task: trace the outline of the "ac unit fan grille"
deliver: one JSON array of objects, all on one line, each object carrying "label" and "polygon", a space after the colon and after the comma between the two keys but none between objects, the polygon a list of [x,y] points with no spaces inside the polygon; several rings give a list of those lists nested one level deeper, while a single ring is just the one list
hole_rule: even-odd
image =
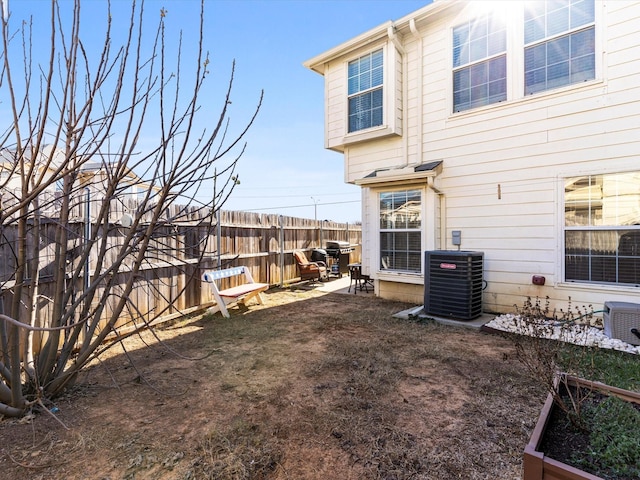
[{"label": "ac unit fan grille", "polygon": [[445,251],[426,251],[425,256],[425,291],[424,308],[426,313],[439,316],[464,320],[470,320],[482,315],[483,256],[483,252]]}]

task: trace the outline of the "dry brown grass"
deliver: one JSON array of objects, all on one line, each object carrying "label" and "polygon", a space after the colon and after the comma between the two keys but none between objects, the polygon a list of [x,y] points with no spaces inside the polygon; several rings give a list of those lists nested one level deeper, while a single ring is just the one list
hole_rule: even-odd
[{"label": "dry brown grass", "polygon": [[126,342],[135,366],[118,352],[90,371],[76,390],[58,401],[60,419],[71,428],[68,432],[46,414],[25,425],[7,421],[0,423],[3,450],[0,462],[0,478],[209,479],[520,479],[521,454],[545,394],[520,372],[511,343],[502,338],[467,330],[395,319],[391,316],[409,305],[377,299],[369,295],[324,294],[313,290],[292,289],[269,292],[265,306],[233,311],[231,320],[219,316],[189,319],[158,332],[166,346],[181,354],[176,356],[146,334],[145,343],[133,337]]}]

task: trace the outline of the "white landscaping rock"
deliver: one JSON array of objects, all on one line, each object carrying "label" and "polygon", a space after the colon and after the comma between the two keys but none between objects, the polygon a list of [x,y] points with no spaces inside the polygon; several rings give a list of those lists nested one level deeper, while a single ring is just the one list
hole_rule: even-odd
[{"label": "white landscaping rock", "polygon": [[[640,354],[640,346],[635,346],[622,341],[618,339],[614,339],[606,336],[603,330],[598,328],[584,325],[576,325],[569,327],[562,327],[551,321],[543,326],[544,337],[549,339],[560,340],[583,346],[596,346],[602,348],[612,349],[634,354]],[[520,334],[533,334],[533,328],[522,321],[520,316],[512,314],[505,314],[496,317],[484,326],[502,331]]]}]

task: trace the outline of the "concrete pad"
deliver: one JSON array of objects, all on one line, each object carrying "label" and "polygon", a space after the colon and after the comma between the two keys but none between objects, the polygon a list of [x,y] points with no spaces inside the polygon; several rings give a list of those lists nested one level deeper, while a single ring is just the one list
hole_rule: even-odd
[{"label": "concrete pad", "polygon": [[[490,314],[484,314],[472,320],[458,320],[447,318],[433,316],[424,312],[424,308],[422,305],[399,312],[393,316],[397,318],[408,320],[408,319],[417,317],[421,320],[432,320],[445,325],[469,328],[478,330],[484,325],[494,319],[496,315]],[[354,295],[354,285],[349,292],[350,281],[350,277],[347,275],[339,278],[332,277],[326,282],[317,282],[313,285],[319,290],[329,293],[349,294]],[[356,295],[373,295],[373,290],[369,288],[369,292],[357,290]]]},{"label": "concrete pad", "polygon": [[[449,318],[438,317],[425,313],[423,305],[399,312],[393,316],[396,318],[406,319],[418,317],[421,320],[432,320],[445,325],[469,328],[478,330],[484,325],[494,319],[496,315],[490,314],[484,314],[472,320],[457,320]],[[349,294],[354,295],[354,286],[349,291],[350,281],[349,275],[338,278],[333,278],[320,284],[316,284],[317,289],[325,292],[332,293]],[[356,295],[372,295],[373,291],[370,288],[368,292],[358,290]]]},{"label": "concrete pad", "polygon": [[[330,277],[329,281],[322,282],[322,284],[317,286],[317,289],[324,292],[331,293],[349,294],[354,295],[355,285],[352,285],[349,292],[350,282],[350,275],[346,275],[338,278],[334,277]],[[370,287],[367,292],[364,290],[358,290],[356,295],[373,295],[373,288]]]},{"label": "concrete pad", "polygon": [[483,314],[476,318],[471,320],[458,320],[449,318],[439,317],[426,313],[423,306],[419,306],[398,313],[393,315],[396,318],[405,319],[416,318],[420,320],[432,320],[438,323],[445,325],[468,328],[479,330],[484,325],[494,319],[496,315],[490,314]]}]

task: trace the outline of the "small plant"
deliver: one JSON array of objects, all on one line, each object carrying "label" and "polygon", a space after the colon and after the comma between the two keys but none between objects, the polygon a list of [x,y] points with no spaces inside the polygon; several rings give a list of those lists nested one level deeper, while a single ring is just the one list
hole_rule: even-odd
[{"label": "small plant", "polygon": [[573,462],[592,471],[606,471],[624,478],[640,478],[640,465],[636,454],[640,449],[640,410],[629,403],[615,397],[608,397],[597,404],[585,410],[583,418],[590,432],[591,451],[585,456],[574,455]]},{"label": "small plant", "polygon": [[[570,298],[567,310],[551,310],[548,299],[544,300],[527,298],[521,309],[516,306],[516,313],[513,317],[514,326],[512,330],[519,334],[513,336],[517,357],[529,375],[553,396],[554,404],[564,415],[555,428],[547,425],[547,431],[552,430],[543,449],[546,455],[557,460],[563,460],[574,467],[603,478],[617,478],[624,479],[639,478],[640,468],[636,455],[640,447],[640,410],[638,406],[613,396],[603,395],[592,383],[576,381],[572,376],[600,380],[608,383],[614,377],[636,377],[637,364],[633,358],[623,358],[619,352],[601,351],[596,347],[582,347],[590,326],[596,325],[593,307],[572,307]],[[572,445],[569,452],[562,446],[568,442]],[[632,381],[626,386],[637,387]]]},{"label": "small plant", "polygon": [[590,325],[593,321],[594,312],[592,306],[584,307],[573,307],[570,298],[567,310],[551,310],[548,296],[544,303],[537,297],[534,302],[529,296],[520,309],[516,304],[516,314],[513,318],[516,335],[512,337],[518,359],[532,378],[543,385],[548,392],[552,393],[557,405],[567,416],[573,425],[580,428],[584,428],[581,416],[581,406],[589,396],[590,391],[583,389],[572,389],[565,383],[565,395],[560,394],[559,383],[566,382],[565,377],[560,372],[573,372],[580,366],[593,364],[587,357],[593,356],[593,348],[575,348],[571,344],[576,343],[581,344],[580,338],[586,331],[581,325]]}]

